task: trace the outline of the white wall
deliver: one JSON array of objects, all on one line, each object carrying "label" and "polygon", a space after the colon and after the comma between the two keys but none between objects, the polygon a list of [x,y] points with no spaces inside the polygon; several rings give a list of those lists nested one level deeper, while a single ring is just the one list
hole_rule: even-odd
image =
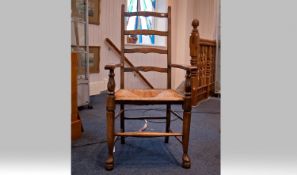
[{"label": "white wall", "polygon": [[216,40],[217,36],[218,19],[218,10],[219,0],[194,0],[194,16],[192,17],[199,19],[200,25],[199,24],[199,29],[200,37],[203,38],[207,39]]},{"label": "white wall", "polygon": [[[101,46],[100,61],[100,70],[99,74],[90,74],[90,93],[91,95],[100,93],[100,91],[105,90],[107,82],[108,76],[108,71],[104,70],[104,66],[107,64],[112,64],[119,63],[119,59],[118,59],[116,54],[110,51],[105,43],[105,38],[110,38],[119,48],[120,44],[120,20],[121,4],[125,2],[125,0],[101,0],[100,8],[100,25],[89,25],[89,45]],[[116,72],[116,77],[119,78],[119,72]],[[117,86],[119,84],[117,79],[116,82]]]},{"label": "white wall", "polygon": [[[189,38],[192,28],[191,23],[194,18],[198,18],[200,22],[199,31],[202,38],[211,39],[215,39],[216,35],[215,24],[217,19],[215,13],[216,9],[215,6],[218,0],[168,0],[168,4],[172,7],[172,63],[183,64],[190,64],[189,47]],[[104,42],[105,38],[110,38],[120,49],[120,20],[121,4],[126,2],[123,0],[101,0],[101,12],[100,25],[89,25],[89,44],[95,46],[101,46],[100,74],[90,74],[90,93],[91,95],[100,93],[100,91],[105,90],[108,77],[108,71],[104,70],[104,66],[107,64],[115,64],[120,62],[118,55],[108,48],[106,43]],[[134,65],[153,65],[162,67],[166,67],[166,55],[153,54],[147,55],[141,54],[140,58],[138,54],[127,54],[127,56]],[[151,73],[143,73],[144,75],[155,87],[162,88],[166,88],[166,74],[150,72]],[[146,88],[146,85],[136,76],[132,73],[126,73],[125,81],[126,87]],[[183,70],[173,70],[172,79],[172,87],[176,88],[184,79],[185,74]],[[119,86],[119,71],[116,71],[116,81],[117,89]]]}]

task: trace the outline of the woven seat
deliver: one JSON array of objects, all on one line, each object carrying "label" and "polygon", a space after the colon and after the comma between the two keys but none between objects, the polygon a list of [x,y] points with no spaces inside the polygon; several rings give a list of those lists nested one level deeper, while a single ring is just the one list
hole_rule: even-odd
[{"label": "woven seat", "polygon": [[119,89],[115,94],[115,100],[118,101],[169,101],[178,102],[178,101],[182,102],[184,99],[183,95],[180,94],[176,91],[172,89]]}]

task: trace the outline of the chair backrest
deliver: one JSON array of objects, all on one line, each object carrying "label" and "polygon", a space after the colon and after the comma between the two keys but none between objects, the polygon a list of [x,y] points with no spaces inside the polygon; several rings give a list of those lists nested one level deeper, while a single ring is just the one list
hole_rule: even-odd
[{"label": "chair backrest", "polygon": [[[171,70],[170,66],[171,62],[171,8],[169,5],[167,13],[149,12],[140,11],[136,12],[125,12],[125,5],[123,4],[121,8],[121,63],[121,71],[120,88],[123,89],[124,87],[124,72],[130,72],[138,70],[141,71],[155,71],[163,73],[167,73],[167,88],[170,89],[171,87]],[[128,67],[125,67],[124,63],[125,57],[125,53],[152,53],[167,54],[167,68],[156,67],[152,66],[141,66],[132,68]],[[168,28],[167,31],[147,30],[126,30],[125,27],[125,17],[130,17],[133,16],[143,16],[147,17],[149,16],[163,18],[167,18],[168,26],[167,24]],[[126,49],[125,46],[125,35],[153,35],[166,36],[167,38],[167,49],[163,49],[151,47],[134,48]]]}]

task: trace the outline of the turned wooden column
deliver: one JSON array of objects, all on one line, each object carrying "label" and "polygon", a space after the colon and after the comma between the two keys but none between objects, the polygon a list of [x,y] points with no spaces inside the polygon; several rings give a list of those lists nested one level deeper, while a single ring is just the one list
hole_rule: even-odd
[{"label": "turned wooden column", "polygon": [[190,158],[188,154],[188,150],[190,133],[191,115],[191,111],[192,107],[191,98],[192,94],[191,93],[191,76],[194,71],[192,70],[193,71],[188,70],[186,74],[185,89],[185,100],[183,104],[183,111],[184,109],[183,116],[183,128],[182,135],[183,133],[182,139],[183,151],[182,162],[182,166],[185,168],[189,168],[191,167],[191,163]]},{"label": "turned wooden column", "polygon": [[[106,124],[107,128],[106,132],[107,132],[108,154],[108,157],[106,161],[105,162],[105,166],[106,170],[112,170],[114,166],[114,159],[113,155],[114,139],[115,135],[114,134],[114,126],[115,106],[115,82],[114,78],[115,74],[114,72],[114,68],[111,68],[109,74],[109,79],[107,87],[108,93],[106,104],[106,114],[107,122]],[[107,69],[106,66],[105,69]]]},{"label": "turned wooden column", "polygon": [[[198,29],[197,29],[199,25],[199,21],[196,19],[194,19],[192,23],[193,29],[190,38],[190,44],[189,42],[190,47],[191,65],[198,68],[198,59],[200,52],[200,41]],[[191,79],[192,85],[192,99],[191,103],[193,107],[194,106],[197,104],[198,100],[198,70],[193,72],[192,73]]]}]

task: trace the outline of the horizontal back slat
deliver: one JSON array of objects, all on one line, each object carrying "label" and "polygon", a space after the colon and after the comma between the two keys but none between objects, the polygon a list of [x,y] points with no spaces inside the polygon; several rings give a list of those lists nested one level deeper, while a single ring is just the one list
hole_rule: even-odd
[{"label": "horizontal back slat", "polygon": [[152,71],[164,73],[167,73],[167,68],[156,67],[152,66],[140,66],[136,67],[125,67],[124,70],[126,72],[141,71],[145,72]]},{"label": "horizontal back slat", "polygon": [[146,17],[151,16],[155,17],[166,18],[168,17],[168,13],[164,13],[152,12],[142,11],[138,11],[140,12],[126,12],[123,14],[127,17],[134,16],[144,16]]},{"label": "horizontal back slat", "polygon": [[152,53],[167,54],[168,52],[168,51],[163,49],[153,48],[134,48],[132,49],[124,49],[124,53]]},{"label": "horizontal back slat", "polygon": [[164,36],[168,36],[168,32],[164,31],[150,30],[125,30],[124,33],[126,35],[155,35]]}]

